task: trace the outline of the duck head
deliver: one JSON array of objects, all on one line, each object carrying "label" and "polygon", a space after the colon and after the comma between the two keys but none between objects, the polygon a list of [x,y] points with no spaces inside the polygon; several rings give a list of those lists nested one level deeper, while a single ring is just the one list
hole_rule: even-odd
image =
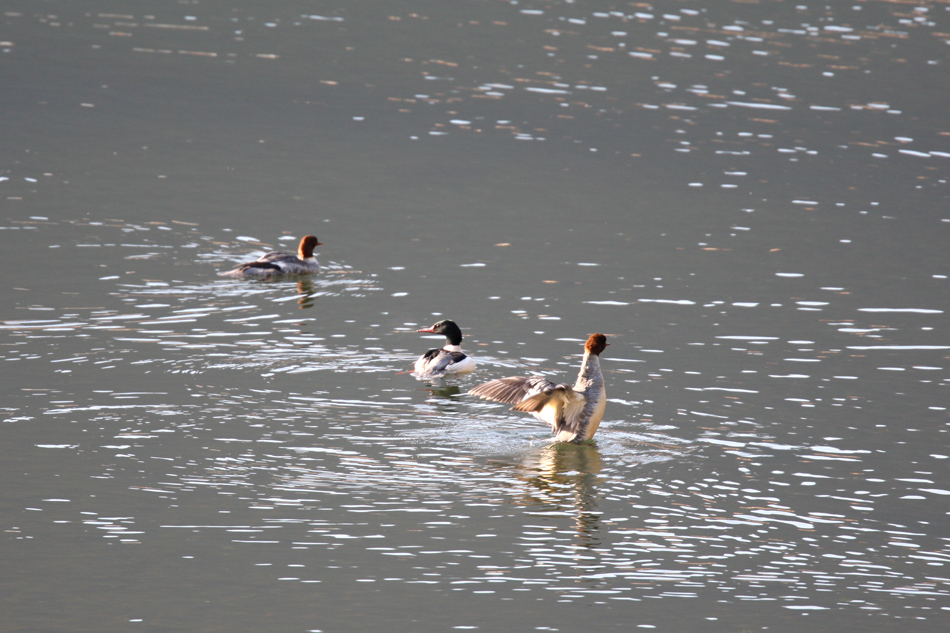
[{"label": "duck head", "polygon": [[298,257],[301,259],[307,259],[313,257],[313,254],[316,247],[323,245],[318,240],[316,236],[308,235],[302,238],[299,244],[298,251]]},{"label": "duck head", "polygon": [[591,354],[597,355],[599,356],[605,349],[610,344],[606,342],[606,337],[604,334],[597,333],[590,335],[585,344],[585,351]]},{"label": "duck head", "polygon": [[448,320],[442,320],[427,328],[417,330],[417,332],[431,333],[436,334],[441,334],[445,336],[449,344],[454,345],[460,345],[462,340],[462,334],[460,329],[455,322]]}]

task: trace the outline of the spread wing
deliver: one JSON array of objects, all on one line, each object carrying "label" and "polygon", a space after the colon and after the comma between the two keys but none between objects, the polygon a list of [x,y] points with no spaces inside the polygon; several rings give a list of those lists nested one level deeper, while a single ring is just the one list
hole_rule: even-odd
[{"label": "spread wing", "polygon": [[539,419],[548,423],[555,434],[565,431],[576,432],[580,426],[580,418],[588,399],[567,384],[556,384],[541,376],[531,377],[511,377],[494,380],[475,387],[468,393],[483,398],[512,404],[514,410],[530,413]]},{"label": "spread wing", "polygon": [[533,376],[529,377],[509,377],[498,379],[484,383],[473,388],[467,393],[481,398],[516,405],[527,397],[541,392],[556,385],[542,376]]},{"label": "spread wing", "polygon": [[553,433],[557,435],[564,431],[575,433],[580,429],[580,417],[587,402],[586,396],[574,390],[571,386],[564,384],[552,385],[538,393],[527,397],[513,407],[514,410],[531,413],[551,426]]}]

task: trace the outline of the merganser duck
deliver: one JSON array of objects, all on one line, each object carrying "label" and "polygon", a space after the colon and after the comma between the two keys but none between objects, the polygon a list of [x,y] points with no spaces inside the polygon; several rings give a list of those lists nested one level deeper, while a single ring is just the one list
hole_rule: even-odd
[{"label": "merganser duck", "polygon": [[508,377],[487,382],[472,389],[467,393],[486,399],[513,404],[512,410],[527,412],[550,425],[557,442],[581,443],[592,439],[603,417],[606,401],[604,380],[599,361],[599,356],[609,344],[604,334],[595,333],[588,338],[579,374],[573,387],[566,384],[556,384],[542,376]]},{"label": "merganser duck", "polygon": [[319,272],[319,264],[313,253],[315,248],[322,245],[314,235],[307,235],[300,240],[297,255],[276,251],[267,253],[254,261],[241,264],[229,271],[219,273],[220,276],[231,277],[262,277],[267,278],[277,275],[295,275],[315,273]]},{"label": "merganser duck", "polygon": [[434,377],[475,371],[475,360],[461,351],[462,332],[456,323],[450,320],[442,320],[427,328],[416,330],[420,332],[442,334],[446,336],[446,343],[442,348],[430,349],[415,362],[414,369],[415,374],[420,377]]}]

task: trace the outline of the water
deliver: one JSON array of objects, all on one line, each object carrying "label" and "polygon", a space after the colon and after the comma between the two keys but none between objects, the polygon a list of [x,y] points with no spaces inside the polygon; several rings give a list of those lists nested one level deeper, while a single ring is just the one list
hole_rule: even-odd
[{"label": "water", "polygon": [[[948,262],[947,7],[936,3],[769,4],[482,2],[196,4],[12,3],[3,14],[2,254],[7,267],[0,324],[4,370],[0,451],[4,629],[360,631],[380,627],[419,631],[576,629],[686,631],[778,630],[943,631],[948,618]],[[569,382],[577,371],[583,340],[597,330],[611,337],[603,358],[609,401],[594,446],[554,446],[534,418],[463,394],[478,381],[535,371]],[[216,272],[309,233],[320,236],[322,273],[309,279],[248,282],[221,279]],[[439,341],[414,332],[445,316],[459,322],[480,369],[470,376],[423,383],[408,373],[416,356]]]}]

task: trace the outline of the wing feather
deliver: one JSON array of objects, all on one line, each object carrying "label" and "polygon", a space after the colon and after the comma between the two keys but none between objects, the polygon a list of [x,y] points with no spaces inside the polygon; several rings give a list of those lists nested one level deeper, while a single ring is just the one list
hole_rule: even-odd
[{"label": "wing feather", "polygon": [[577,392],[573,392],[577,397],[565,406],[563,412],[562,416],[559,420],[559,424],[553,430],[556,435],[567,432],[573,435],[580,431],[580,427],[581,417],[587,404],[587,398],[583,395]]},{"label": "wing feather", "polygon": [[260,260],[241,264],[238,268],[243,271],[253,270],[255,271],[259,270],[264,271],[280,271],[282,270],[280,266],[270,261]]},{"label": "wing feather", "polygon": [[264,276],[281,272],[281,268],[273,263],[257,261],[249,262],[241,264],[229,271],[219,273],[219,276],[230,277],[239,277],[247,275],[260,275]]},{"label": "wing feather", "polygon": [[511,377],[494,380],[477,386],[469,391],[469,395],[511,404],[513,410],[530,413],[540,420],[550,424],[553,434],[558,435],[563,432],[575,433],[579,430],[581,417],[587,403],[587,397],[566,384],[556,384],[541,376]]},{"label": "wing feather", "polygon": [[450,366],[463,361],[468,357],[463,352],[452,352],[439,348],[429,350],[418,359],[413,367],[416,373],[422,375],[441,376],[449,370]]},{"label": "wing feather", "polygon": [[451,365],[464,359],[466,355],[460,352],[448,352],[443,350],[439,350],[440,353],[436,356],[436,364],[428,369],[433,373],[443,373]]},{"label": "wing feather", "polygon": [[299,259],[294,255],[283,252],[273,251],[265,254],[258,258],[257,262],[278,262],[291,259],[295,260]]},{"label": "wing feather", "polygon": [[558,403],[566,403],[570,401],[573,391],[569,385],[563,384],[556,384],[549,382],[536,393],[529,394],[512,408],[518,411],[533,413],[539,411],[553,402]]},{"label": "wing feather", "polygon": [[498,379],[484,383],[473,388],[468,393],[482,398],[515,405],[519,403],[526,397],[541,392],[546,388],[556,386],[543,376],[532,376],[528,377],[509,377]]},{"label": "wing feather", "polygon": [[541,392],[530,396],[513,406],[513,410],[531,413],[550,424],[552,429],[556,433],[565,428],[577,426],[580,413],[583,409],[587,398],[582,394],[575,391],[567,384],[557,384]]}]

